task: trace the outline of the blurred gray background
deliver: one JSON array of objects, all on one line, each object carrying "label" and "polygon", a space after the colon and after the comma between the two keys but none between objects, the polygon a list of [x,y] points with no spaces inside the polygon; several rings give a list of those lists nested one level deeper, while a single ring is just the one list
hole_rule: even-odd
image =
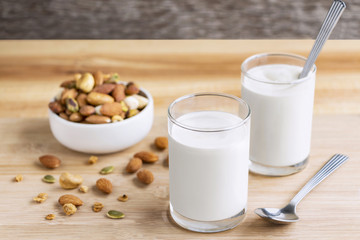
[{"label": "blurred gray background", "polygon": [[[315,38],[322,22],[333,1],[329,0],[72,0],[0,0],[0,39],[7,39],[161,39],[186,39],[203,38],[220,39],[299,38]],[[335,39],[349,39],[360,38],[360,0],[345,0],[348,6],[331,37]]]}]

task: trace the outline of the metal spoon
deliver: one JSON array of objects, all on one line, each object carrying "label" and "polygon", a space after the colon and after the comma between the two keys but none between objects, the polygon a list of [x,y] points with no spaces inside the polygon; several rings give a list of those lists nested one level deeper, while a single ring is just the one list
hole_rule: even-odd
[{"label": "metal spoon", "polygon": [[299,218],[296,213],[296,207],[301,200],[316,186],[339,167],[348,160],[347,156],[340,154],[335,154],[307,183],[295,196],[290,202],[289,204],[284,207],[280,209],[274,208],[259,208],[255,209],[255,213],[261,217],[271,221],[278,224],[285,224],[295,222],[299,220]]},{"label": "metal spoon", "polygon": [[299,78],[302,78],[307,76],[309,72],[312,68],[323,46],[330,35],[346,7],[346,5],[343,1],[339,0],[334,0],[334,1],[324,21],[318,34],[312,49],[309,55],[302,71],[299,76]]}]

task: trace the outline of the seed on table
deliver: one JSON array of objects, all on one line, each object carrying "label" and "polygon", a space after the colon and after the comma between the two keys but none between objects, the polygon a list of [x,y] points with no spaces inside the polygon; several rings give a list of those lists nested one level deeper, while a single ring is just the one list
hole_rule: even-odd
[{"label": "seed on table", "polygon": [[99,202],[95,202],[92,209],[93,209],[94,212],[100,212],[104,206],[103,204]]},{"label": "seed on table", "polygon": [[41,203],[45,201],[47,199],[48,195],[47,193],[40,193],[36,196],[38,197],[35,197],[32,199],[38,203]]},{"label": "seed on table", "polygon": [[103,167],[105,168],[101,169],[100,174],[101,174],[105,175],[110,173],[113,172],[114,168],[113,166],[109,166],[107,167]]},{"label": "seed on table", "polygon": [[121,195],[123,196],[118,197],[118,200],[122,202],[124,202],[128,201],[128,196],[125,194]]},{"label": "seed on table", "polygon": [[20,174],[18,174],[15,178],[16,183],[17,182],[21,182],[23,180],[23,176]]},{"label": "seed on table", "polygon": [[82,185],[79,189],[79,191],[83,193],[87,193],[89,188],[89,187]]},{"label": "seed on table", "polygon": [[55,215],[53,214],[49,214],[44,218],[47,220],[51,220],[55,219]]},{"label": "seed on table", "polygon": [[107,217],[114,219],[121,219],[125,217],[125,214],[119,211],[115,210],[111,210],[109,211],[108,211],[106,215],[107,215]]},{"label": "seed on table", "polygon": [[51,175],[45,175],[42,180],[47,183],[55,183],[56,179]]},{"label": "seed on table", "polygon": [[96,156],[90,156],[89,160],[88,161],[89,164],[94,164],[98,161],[98,157]]}]

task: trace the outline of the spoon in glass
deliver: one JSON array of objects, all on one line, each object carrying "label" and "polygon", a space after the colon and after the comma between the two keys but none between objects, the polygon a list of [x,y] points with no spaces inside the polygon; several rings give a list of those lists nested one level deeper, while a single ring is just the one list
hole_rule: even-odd
[{"label": "spoon in glass", "polygon": [[259,208],[255,209],[255,213],[261,217],[275,223],[280,224],[285,224],[299,221],[299,218],[296,213],[296,207],[301,200],[314,188],[322,181],[332,173],[339,167],[348,160],[347,156],[340,154],[335,154],[308,182],[294,197],[289,204],[284,207],[280,209],[274,208]]},{"label": "spoon in glass", "polygon": [[307,76],[309,72],[312,68],[323,46],[333,30],[338,21],[346,7],[346,4],[341,0],[335,0],[330,8],[328,13],[321,27],[314,44],[312,49],[309,55],[302,71],[299,76],[299,78],[303,78]]}]

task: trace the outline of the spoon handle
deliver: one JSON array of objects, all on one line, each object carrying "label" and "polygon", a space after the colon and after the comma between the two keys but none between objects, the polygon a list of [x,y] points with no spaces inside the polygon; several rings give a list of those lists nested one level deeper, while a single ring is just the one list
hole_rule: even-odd
[{"label": "spoon handle", "polygon": [[339,167],[348,160],[348,156],[340,154],[335,154],[307,183],[295,196],[290,202],[291,205],[296,206],[306,195],[322,181],[332,173]]},{"label": "spoon handle", "polygon": [[334,1],[324,21],[318,34],[312,49],[310,53],[302,71],[299,77],[300,78],[306,77],[313,66],[322,48],[326,41],[329,37],[334,28],[343,12],[346,7],[346,5],[343,1],[339,0],[334,0]]}]

